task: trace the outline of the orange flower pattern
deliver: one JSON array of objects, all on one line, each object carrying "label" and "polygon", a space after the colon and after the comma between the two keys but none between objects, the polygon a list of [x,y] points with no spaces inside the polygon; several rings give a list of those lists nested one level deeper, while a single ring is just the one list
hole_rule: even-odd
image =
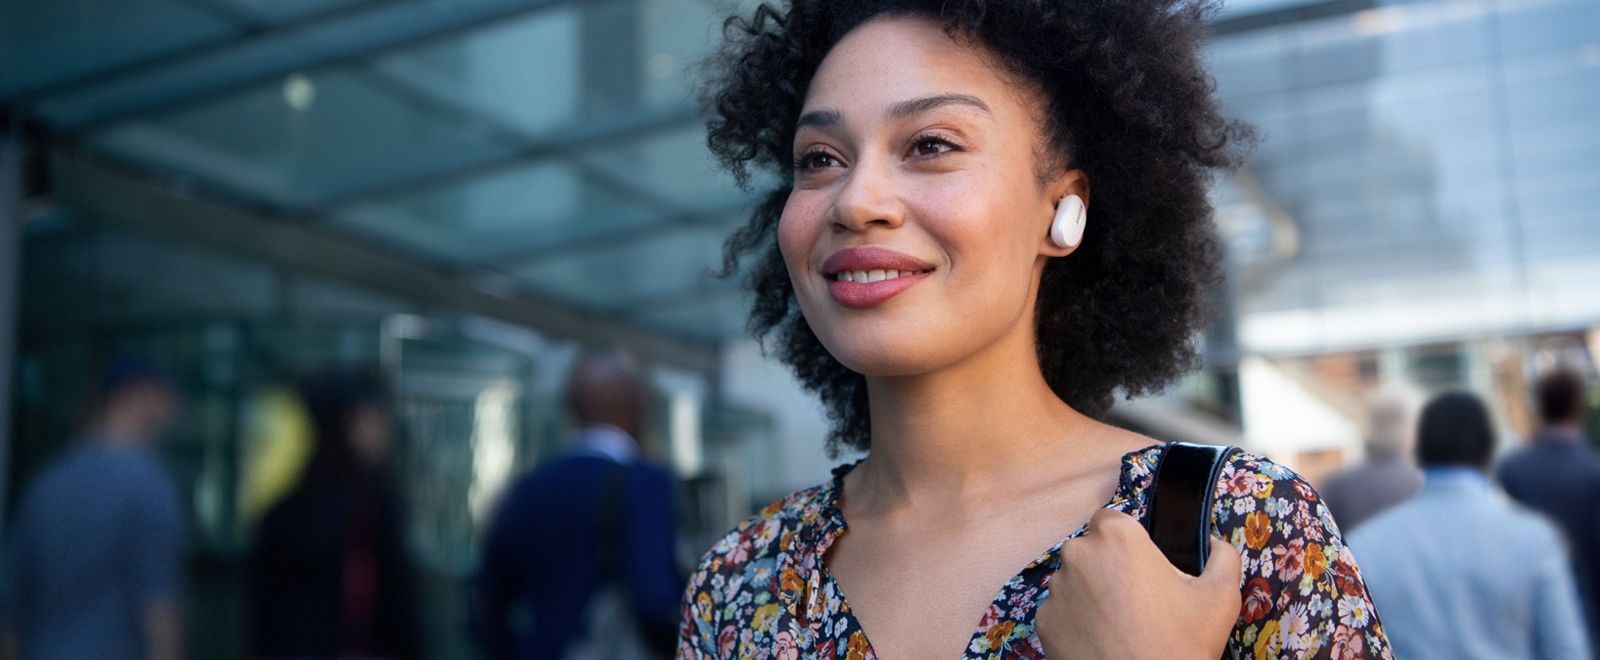
[{"label": "orange flower pattern", "polygon": [[[1241,552],[1244,570],[1241,582],[1242,608],[1231,639],[1244,660],[1303,658],[1338,660],[1368,658],[1392,660],[1389,644],[1359,571],[1327,509],[1312,488],[1290,470],[1258,456],[1241,453],[1226,466],[1216,486],[1213,520],[1219,534]],[[787,660],[794,658],[877,660],[868,638],[822,563],[826,551],[847,526],[835,503],[842,475],[854,466],[843,466],[829,483],[793,494],[769,506],[722,539],[701,562],[687,589],[678,650],[679,659]],[[1050,577],[1059,566],[1059,543],[1010,579],[982,618],[965,651],[964,659],[1041,659],[1044,655],[1032,623],[1038,606],[1048,594]],[[1158,446],[1125,455],[1117,492],[1107,506],[1143,519]]]}]

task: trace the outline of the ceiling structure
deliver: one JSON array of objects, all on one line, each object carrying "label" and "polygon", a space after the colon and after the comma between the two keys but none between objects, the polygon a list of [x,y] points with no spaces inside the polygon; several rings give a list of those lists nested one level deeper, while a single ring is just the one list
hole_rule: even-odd
[{"label": "ceiling structure", "polygon": [[[711,0],[15,0],[0,5],[0,102],[47,126],[66,151],[143,175],[167,188],[200,190],[257,216],[450,271],[490,292],[687,340],[714,343],[743,333],[744,301],[734,281],[709,276],[720,264],[720,240],[745,217],[752,199],[714,166],[689,92],[695,65],[719,39],[719,22],[738,6]],[[1596,270],[1600,231],[1592,230],[1600,172],[1600,17],[1589,0],[1238,0],[1212,26],[1219,36],[1210,56],[1226,109],[1261,126],[1267,140],[1244,176],[1218,188],[1219,224],[1237,263],[1241,333],[1248,350],[1291,353],[1420,341],[1467,332],[1505,332],[1600,321],[1600,299],[1564,281]],[[1448,303],[1426,323],[1395,319],[1434,303]]]},{"label": "ceiling structure", "polygon": [[690,70],[712,44],[718,10],[698,0],[128,0],[7,3],[0,16],[0,104],[20,106],[73,150],[166,180],[176,178],[269,216],[468,274],[484,286],[595,316],[688,338],[718,339],[742,332],[742,302],[735,283],[708,274],[720,261],[720,239],[743,219],[750,197],[714,168],[688,91]]}]

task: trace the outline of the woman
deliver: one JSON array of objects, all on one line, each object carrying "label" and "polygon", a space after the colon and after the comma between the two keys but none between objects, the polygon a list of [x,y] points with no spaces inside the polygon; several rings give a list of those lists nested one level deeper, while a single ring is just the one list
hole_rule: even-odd
[{"label": "woman", "polygon": [[1196,54],[1205,8],[1175,0],[859,0],[793,0],[787,11],[762,6],[751,19],[729,21],[730,44],[714,63],[710,145],[743,183],[764,167],[783,182],[726,248],[729,263],[752,257],[753,328],[823,401],[835,426],[830,446],[871,452],[824,484],[777,501],[720,542],[703,560],[688,590],[679,654],[691,658],[1161,657],[1214,659],[1227,641],[1245,657],[1389,657],[1388,646],[1355,565],[1314,491],[1294,474],[1257,456],[1239,456],[1222,473],[1213,520],[1235,552],[1218,551],[1206,575],[1187,582],[1154,549],[1139,527],[1159,443],[1099,422],[1116,393],[1141,394],[1166,386],[1195,360],[1192,339],[1207,320],[1203,302],[1219,276],[1206,185],[1213,170],[1234,164],[1244,131],[1220,118]]},{"label": "woman", "polygon": [[303,398],[316,430],[316,447],[297,486],[268,512],[259,527],[253,560],[254,658],[369,658],[408,660],[422,655],[412,571],[405,554],[398,499],[380,470],[391,441],[392,423],[378,381],[364,377],[333,376],[305,388]]}]

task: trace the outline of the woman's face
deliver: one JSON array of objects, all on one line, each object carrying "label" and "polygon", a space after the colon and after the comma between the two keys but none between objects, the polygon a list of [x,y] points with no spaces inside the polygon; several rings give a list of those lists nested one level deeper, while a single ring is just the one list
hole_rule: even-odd
[{"label": "woman's face", "polygon": [[1055,202],[1068,193],[1088,199],[1086,182],[1079,172],[1064,172],[1040,182],[1043,100],[998,66],[987,48],[951,38],[936,21],[919,18],[879,18],[854,29],[829,52],[810,85],[793,147],[796,163],[794,186],[779,224],[779,243],[804,316],[825,347],[848,368],[872,377],[927,373],[961,361],[1005,340],[1032,342],[1034,296],[1046,258],[1070,253],[1048,241]]}]

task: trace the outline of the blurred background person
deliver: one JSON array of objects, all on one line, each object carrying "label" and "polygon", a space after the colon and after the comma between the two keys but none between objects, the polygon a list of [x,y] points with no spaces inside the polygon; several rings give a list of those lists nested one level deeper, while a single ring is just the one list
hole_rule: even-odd
[{"label": "blurred background person", "polygon": [[390,411],[375,379],[359,376],[333,376],[307,386],[303,395],[315,429],[315,449],[298,484],[266,514],[259,528],[253,566],[253,655],[262,658],[371,658],[407,660],[422,657],[412,571],[403,546],[399,499],[381,469],[392,439]]},{"label": "blurred background person", "polygon": [[1349,535],[1349,545],[1363,568],[1374,605],[1380,609],[1397,658],[1454,660],[1589,659],[1589,645],[1572,573],[1559,530],[1541,516],[1517,507],[1501,496],[1485,475],[1494,452],[1495,433],[1486,407],[1476,395],[1457,391],[1436,397],[1422,411],[1418,435],[1417,457],[1427,477],[1419,495],[1375,517]]},{"label": "blurred background person", "polygon": [[185,534],[177,493],[155,452],[155,446],[175,415],[180,400],[167,375],[140,358],[124,357],[110,363],[102,384],[103,407],[86,436],[35,479],[18,509],[6,558],[6,580],[0,612],[4,625],[6,656],[31,659],[175,660],[183,656],[183,620],[180,585]]},{"label": "blurred background person", "polygon": [[[567,454],[511,485],[488,532],[477,588],[475,626],[491,657],[519,659],[671,657],[678,625],[683,582],[675,560],[675,516],[673,478],[668,470],[642,461],[638,439],[647,413],[647,386],[638,373],[616,353],[598,353],[582,357],[571,370],[567,387],[568,408],[580,426]],[[531,614],[531,625],[514,626],[517,610]]]},{"label": "blurred background person", "polygon": [[1586,414],[1586,384],[1583,376],[1572,370],[1558,368],[1540,377],[1533,391],[1541,427],[1529,444],[1507,455],[1498,466],[1498,477],[1506,492],[1517,501],[1549,517],[1559,525],[1568,541],[1591,636],[1600,628],[1600,614],[1596,608],[1597,576],[1600,572],[1600,459],[1582,433]]},{"label": "blurred background person", "polygon": [[1411,458],[1414,446],[1413,423],[1415,397],[1409,390],[1393,387],[1379,389],[1368,400],[1368,430],[1365,445],[1366,457],[1364,462],[1332,477],[1321,489],[1321,495],[1341,530],[1348,532],[1376,514],[1408,499],[1421,490],[1424,479]]}]

